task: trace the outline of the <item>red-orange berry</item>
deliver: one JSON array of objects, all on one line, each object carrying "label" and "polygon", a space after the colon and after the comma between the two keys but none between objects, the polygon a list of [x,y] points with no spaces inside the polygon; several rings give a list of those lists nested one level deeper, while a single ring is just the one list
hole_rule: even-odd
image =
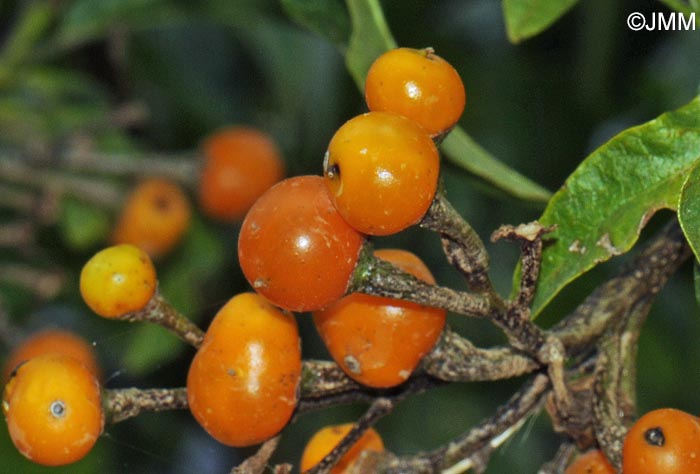
[{"label": "red-orange berry", "polygon": [[[318,431],[308,442],[303,452],[300,467],[301,472],[304,473],[320,462],[350,431],[353,427],[352,423],[338,425],[328,426]],[[385,449],[383,442],[377,431],[370,427],[363,435],[338,462],[330,471],[330,474],[343,474],[347,472],[363,451],[370,451],[381,452]]]},{"label": "red-orange berry", "polygon": [[90,451],[103,430],[104,422],[100,386],[93,373],[78,361],[70,356],[54,353],[35,357],[19,366],[5,388],[2,405],[11,439],[19,451],[26,457],[36,463],[49,466],[58,466],[72,463],[81,459]]},{"label": "red-orange berry", "polygon": [[179,242],[189,226],[191,214],[191,208],[187,197],[176,183],[163,179],[149,179],[139,183],[133,190],[125,202],[114,229],[112,240],[114,244],[132,244],[144,250],[154,259],[170,252]]},{"label": "red-orange berry", "polygon": [[458,73],[448,62],[436,55],[431,48],[421,49],[399,48],[387,52],[378,57],[368,71],[365,86],[365,99],[370,110],[391,112],[405,116],[418,123],[433,136],[440,135],[454,126],[459,119],[465,107],[466,97],[463,83]]},{"label": "red-orange berry", "polygon": [[301,374],[301,356],[300,343],[296,321],[292,315],[278,310],[262,297],[253,293],[243,293],[234,297],[218,312],[207,331],[202,345],[193,359],[187,378],[187,393],[190,410],[197,421],[209,434],[223,444],[240,447],[258,444],[272,437],[282,430],[291,417],[297,402],[297,392]]},{"label": "red-orange berry", "polygon": [[253,128],[238,126],[232,126],[221,130],[211,135],[202,145],[205,158],[198,190],[201,209],[211,217],[225,221],[234,221],[242,219],[255,201],[269,188],[284,177],[284,168],[281,154],[272,138],[263,132]]},{"label": "red-orange berry", "polygon": [[600,450],[594,449],[580,456],[566,469],[565,474],[616,474],[616,471],[604,455]]},{"label": "red-orange berry", "polygon": [[45,329],[32,335],[23,341],[18,347],[14,349],[5,363],[3,375],[3,380],[8,380],[12,371],[16,369],[19,364],[37,356],[52,353],[64,354],[75,358],[88,368],[99,380],[101,376],[101,370],[93,346],[81,337],[70,331],[59,329]]},{"label": "red-orange berry", "polygon": [[143,309],[155,293],[157,286],[156,272],[152,262],[147,254],[139,248],[132,245],[123,244],[109,247],[95,254],[83,267],[80,277],[80,292],[86,304],[98,315],[108,318],[116,318],[131,312]]},{"label": "red-orange berry", "polygon": [[313,176],[301,176],[284,180],[272,187],[253,205],[242,224],[238,244],[239,262],[244,274],[254,289],[276,305],[291,311],[309,311],[322,308],[340,298],[345,292],[358,259],[364,237],[345,222],[333,205],[321,177]]},{"label": "red-orange berry", "polygon": [[371,112],[356,117],[342,125],[330,141],[324,162],[325,181],[336,207],[345,220],[358,231],[372,235],[387,235],[395,233],[417,223],[424,215],[432,202],[437,188],[440,165],[437,148],[425,130],[407,118],[398,115],[382,112]]},{"label": "red-orange berry", "polygon": [[622,466],[624,474],[688,474],[700,472],[700,420],[691,414],[675,409],[666,408],[651,411],[638,419],[628,432],[624,440]]},{"label": "red-orange berry", "polygon": [[[391,387],[404,382],[411,374],[422,358],[435,344],[439,338],[445,324],[446,312],[442,309],[426,307],[410,302],[355,293],[343,298],[326,309],[313,314],[314,322],[332,357],[349,376],[362,384],[374,387]],[[433,285],[435,281],[428,269],[418,257],[406,250],[376,250],[375,255],[394,264],[400,268]]]}]

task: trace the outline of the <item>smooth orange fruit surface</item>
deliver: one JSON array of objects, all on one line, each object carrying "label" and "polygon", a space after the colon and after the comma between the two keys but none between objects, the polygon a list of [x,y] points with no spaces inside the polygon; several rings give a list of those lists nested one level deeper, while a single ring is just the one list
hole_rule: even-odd
[{"label": "smooth orange fruit surface", "polygon": [[245,276],[253,288],[276,305],[291,311],[309,311],[322,308],[340,298],[346,291],[352,273],[356,265],[364,237],[346,223],[333,205],[321,177],[315,176],[299,176],[282,181],[271,188],[253,205],[243,222],[239,236],[238,249],[239,262]]},{"label": "smooth orange fruit surface", "polygon": [[[300,469],[302,473],[306,472],[317,464],[349,433],[353,426],[352,422],[347,424],[330,426],[323,428],[312,437],[307,444],[303,452],[301,462]],[[363,435],[339,461],[330,471],[331,474],[344,474],[357,459],[364,450],[382,452],[384,448],[383,442],[377,431],[370,427]]]},{"label": "smooth orange fruit surface", "polygon": [[21,363],[38,356],[49,353],[61,353],[75,358],[88,368],[97,378],[101,379],[101,370],[93,346],[77,334],[67,330],[57,329],[45,329],[30,336],[23,341],[14,349],[5,363],[3,374],[3,380],[8,380],[12,371]]},{"label": "smooth orange fruit surface", "polygon": [[[365,385],[378,388],[395,386],[405,381],[411,374],[425,354],[430,351],[439,338],[446,322],[446,313],[443,309],[425,307],[414,303],[356,293],[343,298],[325,310],[313,313],[314,323],[333,358],[349,377]],[[387,249],[374,251],[376,256],[392,263],[407,272],[431,284],[435,283],[433,276],[418,257],[408,251]]]},{"label": "smooth orange fruit surface", "polygon": [[65,465],[78,461],[90,451],[103,429],[104,421],[99,384],[93,373],[78,361],[70,356],[53,353],[33,358],[19,366],[5,388],[3,399],[3,408],[10,436],[17,449],[26,457],[36,463],[49,466]]},{"label": "smooth orange fruit surface", "polygon": [[687,474],[700,473],[700,421],[697,417],[679,410],[667,408],[652,411],[639,418],[627,433],[623,446],[623,459],[622,466],[624,474]]},{"label": "smooth orange fruit surface", "polygon": [[132,244],[146,251],[153,259],[169,253],[179,243],[189,226],[191,214],[191,207],[187,197],[176,183],[163,179],[148,179],[138,184],[126,200],[116,223],[112,238],[114,244]]},{"label": "smooth orange fruit surface", "polygon": [[402,115],[418,123],[432,135],[436,136],[450,129],[457,123],[465,108],[466,96],[463,82],[457,72],[447,61],[436,55],[431,48],[421,49],[399,48],[387,52],[378,57],[368,71],[365,86],[365,97],[369,110],[390,112]]},{"label": "smooth orange fruit surface", "polygon": [[417,223],[424,215],[432,202],[437,188],[440,166],[439,155],[435,144],[424,129],[405,117],[383,112],[371,112],[355,117],[341,126],[330,141],[324,162],[324,177],[335,206],[346,221],[360,232],[372,235],[387,235],[395,233]]},{"label": "smooth orange fruit surface", "polygon": [[198,192],[201,209],[211,217],[225,221],[234,221],[241,220],[252,205],[266,190],[284,177],[284,166],[280,152],[272,138],[261,131],[249,127],[233,126],[221,130],[213,134],[202,145],[205,161],[201,174]]},{"label": "smooth orange fruit surface", "polygon": [[157,285],[156,272],[152,262],[147,254],[139,248],[132,245],[123,244],[109,247],[95,254],[83,267],[80,277],[80,290],[85,303],[98,315],[108,318],[116,318],[125,314],[143,309],[156,291]]},{"label": "smooth orange fruit surface", "polygon": [[210,435],[223,444],[238,447],[248,446],[260,443],[272,437],[282,430],[291,417],[297,402],[297,390],[301,375],[301,360],[300,341],[296,321],[292,315],[278,310],[262,297],[253,293],[243,293],[234,297],[217,313],[206,334],[202,345],[195,356],[190,367],[187,380],[187,393],[190,410],[197,421]]},{"label": "smooth orange fruit surface", "polygon": [[580,456],[566,469],[565,474],[616,474],[616,471],[601,451],[594,449]]}]

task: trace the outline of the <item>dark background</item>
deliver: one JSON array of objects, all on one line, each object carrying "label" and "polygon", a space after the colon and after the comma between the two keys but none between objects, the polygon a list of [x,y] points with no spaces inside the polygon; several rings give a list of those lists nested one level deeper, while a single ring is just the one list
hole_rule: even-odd
[{"label": "dark background", "polygon": [[[175,154],[194,149],[209,132],[228,123],[251,124],[272,133],[283,149],[289,174],[320,174],[325,146],[342,122],[365,110],[363,99],[345,69],[342,56],[333,45],[293,24],[276,1],[77,0],[52,3],[56,10],[35,45],[13,72],[47,68],[42,85],[0,80],[0,152],[31,150],[39,146],[60,149],[70,135],[117,105],[134,101],[147,106],[148,118],[125,130],[101,129],[93,135],[101,150]],[[653,1],[585,0],[542,35],[516,46],[507,41],[499,2],[492,0],[402,0],[382,2],[389,26],[400,46],[432,47],[459,70],[467,89],[467,107],[460,124],[483,146],[501,160],[554,192],[587,154],[616,133],[690,101],[698,91],[700,36],[697,32],[631,32],[625,22],[628,13],[666,11],[662,4]],[[66,237],[66,223],[59,220],[36,235],[42,254],[25,258],[32,264],[63,268],[70,282],[56,299],[39,304],[19,287],[2,284],[0,294],[14,322],[26,332],[48,324],[72,327],[94,342],[108,375],[107,388],[183,386],[193,352],[160,330],[100,320],[86,309],[77,292],[77,276],[84,261],[103,244],[95,240],[81,245]],[[92,453],[80,463],[50,472],[84,473],[223,473],[254,451],[227,449],[208,437],[187,413],[147,414],[108,428]],[[699,413],[700,376],[698,372],[700,321],[692,290],[692,272],[686,265],[662,293],[643,332],[639,357],[639,411],[668,406]],[[184,247],[157,265],[165,295],[203,326],[229,297],[248,288],[237,265],[235,251],[238,226],[219,224],[200,216]],[[377,426],[390,450],[402,455],[435,448],[471,427],[508,398],[523,380],[494,383],[457,384],[437,389],[404,402]],[[540,205],[518,201],[481,183],[448,163],[442,169],[450,199],[486,241],[496,226],[530,221],[542,213]],[[534,419],[494,454],[488,473],[529,473],[551,457],[559,444],[545,414]],[[360,406],[309,413],[287,428],[274,460],[297,463],[305,441],[322,425],[354,420],[364,409]],[[376,239],[377,246],[405,246],[423,257],[441,284],[464,288],[456,273],[444,262],[437,237],[413,228],[394,237]],[[574,307],[599,281],[612,274],[624,257],[620,257],[579,279],[550,305],[540,320],[546,326]],[[493,278],[502,294],[508,294],[518,249],[507,243],[490,244]],[[20,18],[32,2],[0,2],[0,46],[7,48]],[[0,472],[49,472],[26,461],[14,450],[3,428],[0,432]],[[451,316],[451,325],[479,344],[490,345],[504,340],[489,324]],[[305,358],[327,358],[308,316],[299,315]],[[1,250],[1,261],[25,260],[10,250]],[[79,75],[66,86],[57,70]],[[0,209],[0,225],[18,216]],[[671,215],[663,212],[649,226],[655,228]]]}]

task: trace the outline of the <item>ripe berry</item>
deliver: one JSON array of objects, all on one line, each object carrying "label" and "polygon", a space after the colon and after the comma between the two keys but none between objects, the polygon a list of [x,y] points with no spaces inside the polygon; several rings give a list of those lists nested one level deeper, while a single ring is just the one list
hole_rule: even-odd
[{"label": "ripe berry", "polygon": [[330,141],[324,162],[325,181],[336,207],[345,220],[358,231],[372,235],[389,235],[400,231],[418,222],[428,210],[436,192],[440,165],[437,148],[425,130],[407,118],[384,112],[371,112],[356,117],[342,125]]},{"label": "ripe berry", "polygon": [[276,305],[291,311],[308,311],[322,308],[341,297],[345,292],[358,259],[364,237],[346,223],[333,205],[321,177],[311,176],[301,176],[284,180],[271,188],[253,205],[243,222],[238,241],[238,253],[240,265],[247,279],[255,290]]},{"label": "ripe berry", "polygon": [[90,451],[103,429],[104,419],[99,384],[93,373],[78,361],[70,356],[54,353],[33,358],[19,366],[5,388],[3,399],[3,408],[10,436],[17,449],[26,457],[36,463],[49,466],[65,465],[78,461]]},{"label": "ripe berry", "polygon": [[616,470],[612,466],[602,452],[594,449],[580,456],[566,469],[565,474],[616,474]]},{"label": "ripe berry", "polygon": [[639,474],[687,474],[700,472],[700,419],[683,411],[668,408],[654,410],[639,418],[627,433],[623,446],[623,456],[622,465],[624,473]]},{"label": "ripe berry", "polygon": [[297,391],[301,375],[301,358],[300,343],[296,321],[292,315],[280,311],[259,295],[252,293],[243,293],[234,297],[217,313],[206,334],[202,345],[195,356],[190,367],[187,380],[187,393],[190,410],[197,421],[209,434],[223,444],[238,447],[254,445],[271,438],[284,428],[291,417],[297,402]]},{"label": "ripe berry", "polygon": [[[446,314],[442,309],[426,307],[410,302],[355,293],[343,298],[326,309],[313,315],[315,325],[333,358],[348,376],[361,383],[373,387],[390,387],[405,382],[425,354],[435,345],[445,324]],[[428,269],[418,257],[406,250],[376,250],[375,255],[394,264],[400,268],[433,285],[435,281]]]},{"label": "ripe berry", "polygon": [[143,309],[155,293],[157,285],[155,268],[147,254],[142,250],[132,245],[123,244],[107,248],[95,254],[83,267],[80,277],[80,291],[85,302],[96,314],[108,318],[116,318],[125,314]]},{"label": "ripe berry", "polygon": [[[302,473],[306,472],[317,464],[348,434],[354,425],[351,423],[325,427],[318,431],[309,441],[304,449],[301,461],[300,469]],[[370,428],[363,435],[339,461],[330,471],[330,474],[343,474],[347,472],[363,451],[370,451],[381,452],[385,449],[382,440],[378,433],[374,429]]]},{"label": "ripe berry", "polygon": [[75,358],[88,368],[100,380],[101,372],[93,346],[78,335],[70,331],[58,329],[46,329],[32,335],[15,348],[6,361],[2,380],[8,380],[12,371],[21,363],[38,356],[49,353],[61,353]]},{"label": "ripe berry", "polygon": [[178,185],[170,181],[162,179],[148,179],[138,184],[126,200],[116,224],[112,238],[114,244],[132,244],[142,249],[149,254],[153,259],[168,253],[179,243],[189,225],[191,214],[189,201]]},{"label": "ripe berry", "polygon": [[225,221],[236,221],[241,219],[256,200],[269,188],[284,177],[284,167],[280,152],[272,138],[260,131],[252,128],[233,126],[221,130],[211,135],[202,146],[206,161],[201,173],[198,192],[201,209],[211,217]]},{"label": "ripe berry", "polygon": [[464,109],[466,99],[464,85],[458,73],[448,62],[436,55],[431,48],[422,49],[398,48],[385,53],[375,60],[368,72],[365,85],[365,99],[370,110],[391,112],[402,115],[418,123],[434,137],[451,129],[458,121]]}]

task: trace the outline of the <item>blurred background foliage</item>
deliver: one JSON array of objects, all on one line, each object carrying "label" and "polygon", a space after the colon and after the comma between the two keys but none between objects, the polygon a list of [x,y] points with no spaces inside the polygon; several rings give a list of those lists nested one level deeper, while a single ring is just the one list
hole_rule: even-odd
[{"label": "blurred background foliage", "polygon": [[[292,22],[278,0],[111,0],[5,1],[0,2],[0,161],[20,156],[45,161],[47,170],[62,168],[55,158],[84,139],[99,153],[122,153],[135,161],[156,153],[174,160],[195,159],[201,139],[228,123],[252,125],[271,133],[281,146],[289,175],[319,174],[326,145],[341,123],[366,109],[339,50],[349,29],[343,2],[333,2],[339,14],[328,16],[322,28],[333,31],[336,45]],[[666,11],[663,4],[649,0],[588,0],[579,4],[543,34],[518,45],[508,43],[500,1],[487,0],[382,1],[387,22],[399,46],[432,47],[457,68],[467,87],[467,108],[460,124],[477,142],[503,162],[554,192],[587,154],[621,130],[688,102],[698,92],[700,36],[695,32],[631,32],[624,23],[628,13]],[[49,221],[0,205],[0,229],[24,222],[30,229],[22,245],[0,248],[0,302],[12,325],[6,332],[12,337],[46,326],[70,327],[93,341],[105,368],[107,388],[183,386],[193,351],[159,328],[104,321],[89,312],[78,296],[77,282],[81,265],[106,242],[116,210],[74,198],[62,198]],[[224,473],[253,451],[227,449],[208,437],[187,413],[147,414],[108,428],[92,454],[76,465],[50,471],[71,473]],[[700,328],[690,269],[685,267],[661,294],[642,336],[639,358],[640,411],[668,405],[698,413],[700,347],[695,341]],[[163,293],[182,311],[204,326],[231,295],[249,289],[236,262],[237,225],[219,224],[199,214],[176,252],[156,262]],[[458,435],[489,414],[515,390],[519,382],[450,385],[410,399],[377,425],[389,448],[399,454],[432,449]],[[451,201],[485,239],[501,224],[526,222],[539,216],[543,205],[514,199],[448,163],[442,172]],[[558,442],[543,414],[494,454],[488,473],[532,473],[555,452]],[[297,463],[304,443],[321,425],[352,420],[363,411],[361,405],[308,414],[289,426],[274,460]],[[436,236],[413,228],[393,237],[376,239],[377,246],[405,246],[423,257],[441,284],[464,288],[456,272],[446,265]],[[575,306],[597,283],[614,272],[624,257],[613,260],[580,279],[556,298],[539,321],[548,325]],[[512,244],[487,244],[492,256],[492,275],[501,293],[508,294],[518,250]],[[503,337],[487,323],[453,317],[450,324],[481,345],[500,343]],[[0,430],[1,471],[29,473],[49,471],[32,465],[15,452],[4,429]],[[299,315],[305,358],[328,357],[307,315]],[[60,291],[39,291],[36,278],[17,279],[19,267],[58,277]],[[99,176],[122,193],[137,177]],[[669,217],[668,212],[652,220],[651,229]]]}]

